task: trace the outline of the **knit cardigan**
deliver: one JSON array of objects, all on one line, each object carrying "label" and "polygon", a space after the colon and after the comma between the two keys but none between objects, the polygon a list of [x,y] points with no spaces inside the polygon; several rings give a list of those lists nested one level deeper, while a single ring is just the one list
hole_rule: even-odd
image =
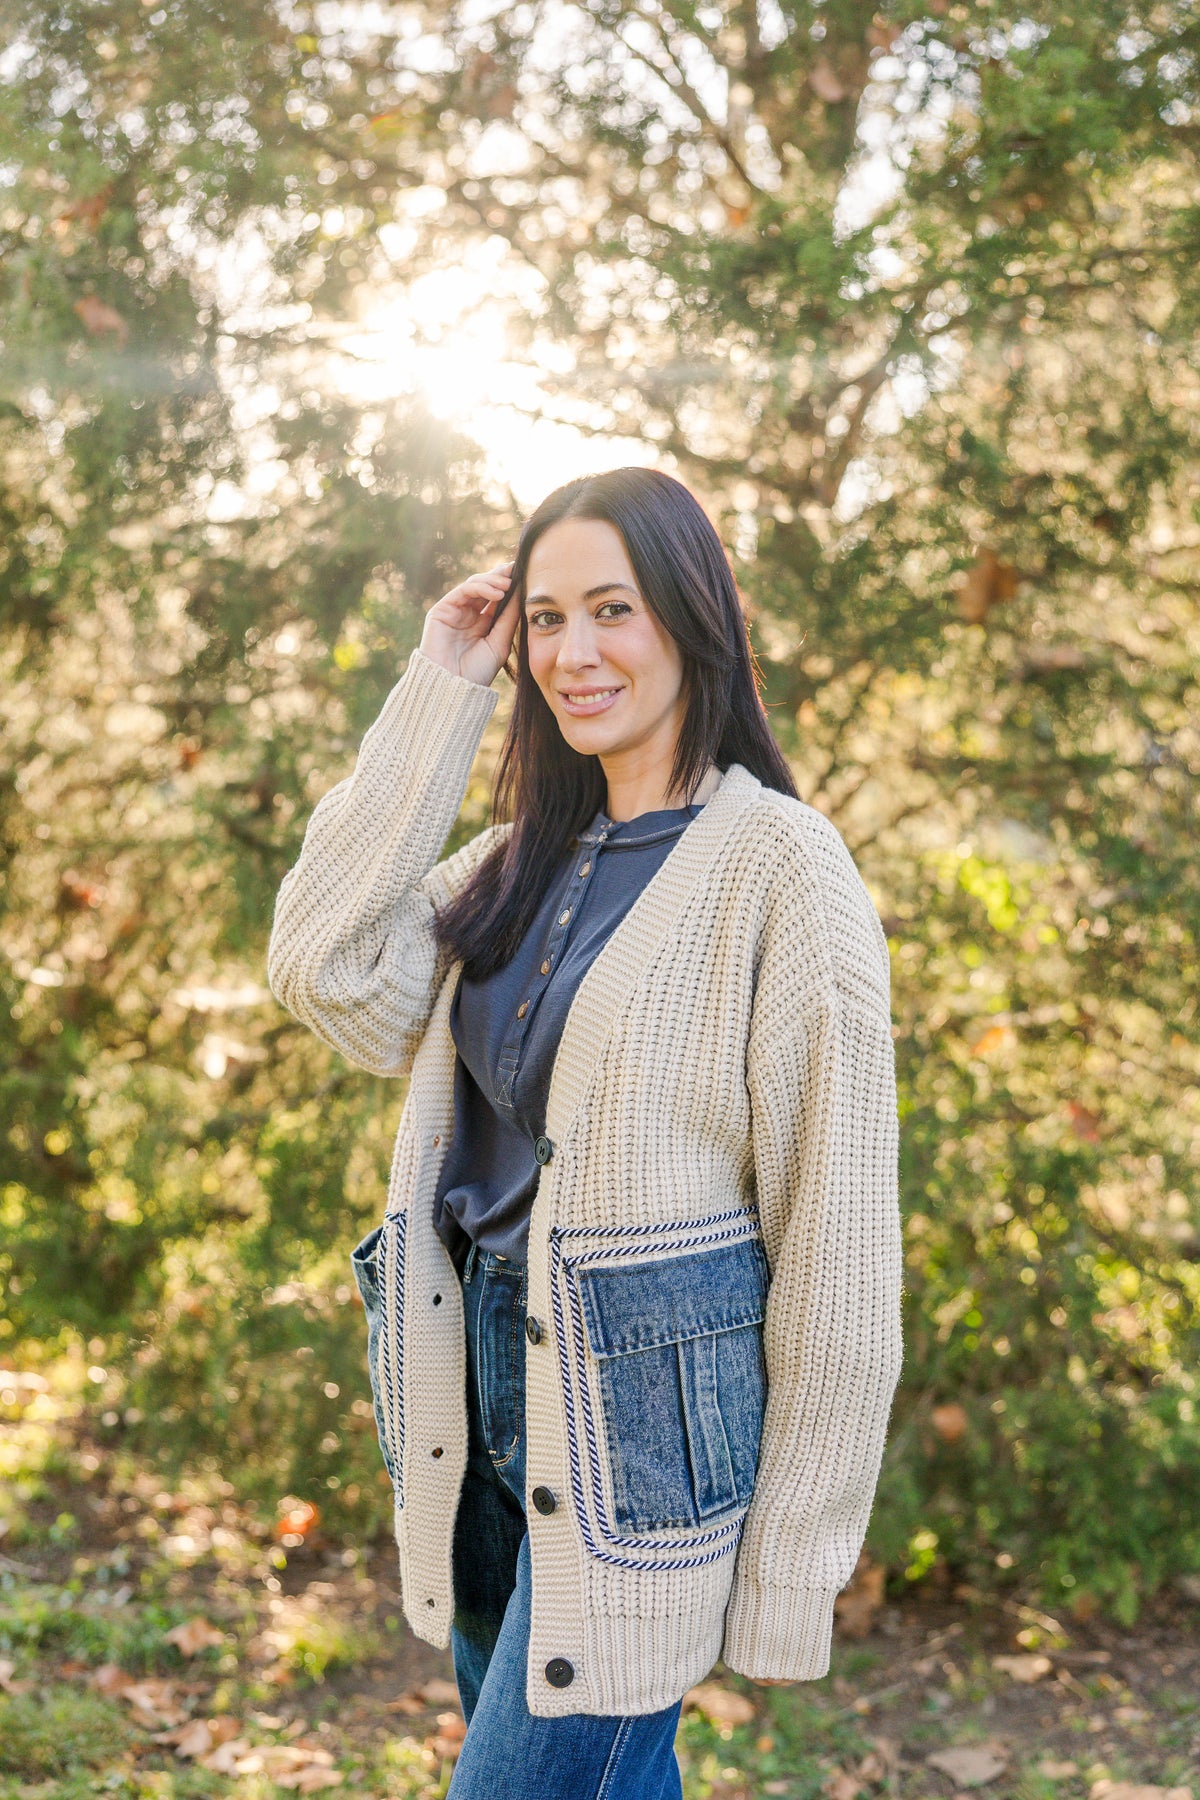
[{"label": "knit cardigan", "polygon": [[[816,808],[766,786],[735,761],[587,971],[566,1019],[551,1080],[527,1257],[526,1480],[563,1498],[548,1514],[527,1504],[533,1591],[526,1694],[533,1715],[649,1713],[673,1703],[718,1660],[751,1678],[816,1679],[828,1672],[835,1596],[851,1577],[867,1529],[902,1352],[896,1105],[888,949],[880,919],[840,833]],[[410,1077],[395,1143],[378,1265],[383,1311],[376,1370],[395,1486],[395,1523],[405,1615],[417,1636],[445,1648],[452,1623],[452,1529],[468,1451],[461,1286],[432,1221],[432,1196],[453,1127],[454,1046],[447,1018],[460,964],[438,948],[432,922],[511,825],[491,825],[439,862],[498,692],[447,670],[417,649],[362,741],[354,770],[318,802],[277,898],[267,957],[268,984],[283,1006],[352,1063],[382,1076]],[[731,1524],[620,1536],[613,1523],[612,1472],[595,1399],[595,1364],[574,1285],[580,1263],[638,1267],[672,1253],[716,1250],[751,1234],[770,1270],[762,1332],[769,1389],[752,1497]]]}]

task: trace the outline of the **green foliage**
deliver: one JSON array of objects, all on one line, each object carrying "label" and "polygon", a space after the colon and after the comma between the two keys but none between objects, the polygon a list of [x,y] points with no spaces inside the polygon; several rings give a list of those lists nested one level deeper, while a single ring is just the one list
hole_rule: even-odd
[{"label": "green foliage", "polygon": [[[1196,1366],[1200,1320],[1197,569],[1196,18],[1172,3],[1136,20],[1115,4],[712,5],[401,6],[350,28],[339,14],[21,0],[0,82],[0,658],[2,662],[0,1005],[11,1022],[0,1077],[7,1340],[101,1341],[111,1380],[95,1411],[106,1442],[223,1474],[268,1509],[283,1491],[320,1499],[327,1520],[370,1530],[387,1515],[345,1253],[379,1211],[399,1093],[342,1066],[272,1005],[261,983],[272,901],[316,798],[341,775],[419,633],[420,611],[457,573],[510,547],[515,517],[469,440],[409,398],[348,399],[327,348],[372,293],[500,242],[529,278],[512,343],[542,365],[547,403],[586,408],[589,428],[639,439],[699,492],[734,550],[772,721],[806,798],[837,821],[878,899],[893,949],[908,1266],[907,1361],[870,1540],[899,1583],[947,1573],[1133,1617],[1146,1594],[1200,1566]],[[482,782],[454,838],[485,822]]]}]

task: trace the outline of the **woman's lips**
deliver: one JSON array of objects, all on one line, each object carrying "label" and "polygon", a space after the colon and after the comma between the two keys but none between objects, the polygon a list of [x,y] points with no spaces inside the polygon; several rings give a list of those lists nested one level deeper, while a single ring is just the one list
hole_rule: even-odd
[{"label": "woman's lips", "polygon": [[572,700],[565,692],[560,692],[559,697],[565,710],[569,713],[578,716],[592,716],[608,709],[623,690],[619,687],[603,694],[583,701]]}]

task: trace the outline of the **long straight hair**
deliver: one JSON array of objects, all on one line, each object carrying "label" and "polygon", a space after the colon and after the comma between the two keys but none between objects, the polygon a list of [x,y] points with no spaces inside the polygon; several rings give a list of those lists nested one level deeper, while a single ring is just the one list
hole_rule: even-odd
[{"label": "long straight hair", "polygon": [[682,483],[663,473],[634,466],[576,479],[554,490],[528,519],[520,535],[507,604],[521,607],[513,670],[511,653],[505,667],[516,686],[509,728],[498,761],[492,804],[492,823],[511,819],[514,829],[488,854],[464,889],[434,917],[437,939],[472,979],[481,979],[503,967],[517,950],[571,841],[607,802],[607,784],[600,759],[570,747],[530,669],[524,608],[528,566],[533,547],[547,529],[566,518],[608,522],[620,533],[641,592],[651,611],[682,652],[685,710],[672,765],[671,791],[692,795],[712,762],[723,772],[736,761],[770,788],[798,797],[788,766],[772,735],[756,684],[756,667],[735,580],[719,536],[697,500]]}]

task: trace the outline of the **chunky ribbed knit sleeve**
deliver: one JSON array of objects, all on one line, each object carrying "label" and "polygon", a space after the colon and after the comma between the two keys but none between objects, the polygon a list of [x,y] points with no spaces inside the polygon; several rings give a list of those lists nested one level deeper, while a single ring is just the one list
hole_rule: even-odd
[{"label": "chunky ribbed knit sleeve", "polygon": [[817,1680],[829,1670],[834,1596],[849,1581],[866,1534],[902,1352],[900,1319],[902,1266],[898,1186],[898,1132],[886,938],[869,896],[832,825],[815,833],[815,889],[763,960],[747,1064],[756,1181],[764,1214],[784,1221],[768,1249],[773,1265],[765,1322],[768,1399],[756,1484],[739,1549],[722,1653],[729,1667],[754,1679]]},{"label": "chunky ribbed knit sleeve", "polygon": [[433,932],[433,914],[459,890],[507,826],[491,826],[442,862],[435,863],[459,812],[480,738],[499,698],[497,691],[452,673],[414,648],[407,667],[362,740],[355,769],[318,801],[308,823],[298,860],[282,879],[267,951],[267,980],[274,995],[291,1013],[351,1062],[380,1075],[406,1075],[425,1029],[444,973]]}]

